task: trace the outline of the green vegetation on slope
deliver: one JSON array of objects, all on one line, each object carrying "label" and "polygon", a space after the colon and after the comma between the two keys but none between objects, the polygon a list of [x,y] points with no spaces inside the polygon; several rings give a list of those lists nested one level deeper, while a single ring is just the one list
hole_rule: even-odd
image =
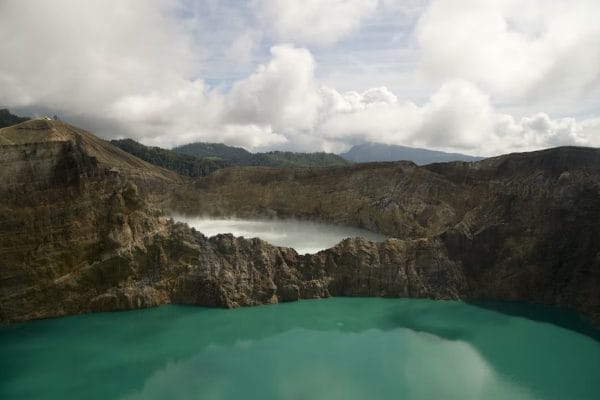
[{"label": "green vegetation on slope", "polygon": [[262,153],[251,153],[242,148],[230,146],[218,143],[203,143],[199,142],[177,147],[172,150],[175,152],[192,156],[225,160],[229,162],[233,165],[244,166],[294,167],[321,167],[347,165],[351,163],[336,154],[322,152],[316,153],[301,153],[277,151]]},{"label": "green vegetation on slope", "polygon": [[260,165],[276,167],[320,167],[333,166],[348,165],[351,163],[334,154],[322,152],[316,153],[301,153],[274,151],[272,152],[254,154],[257,165]]},{"label": "green vegetation on slope", "polygon": [[227,162],[222,160],[207,158],[201,158],[177,153],[171,150],[164,149],[157,147],[150,147],[139,143],[131,139],[123,139],[121,140],[112,140],[111,143],[125,151],[149,163],[174,171],[182,175],[192,177],[201,176],[205,176],[216,170],[231,165]]},{"label": "green vegetation on slope", "polygon": [[149,147],[130,139],[112,140],[112,144],[133,155],[147,162],[176,172],[182,175],[194,177],[199,176],[205,176],[216,170],[230,166],[257,166],[280,167],[319,167],[348,165],[349,162],[334,154],[328,153],[300,153],[276,151],[264,153],[251,153],[241,148],[229,146],[218,143],[195,143],[170,150],[157,147]]},{"label": "green vegetation on slope", "polygon": [[8,127],[14,125],[24,122],[30,119],[31,118],[25,117],[20,117],[11,113],[8,109],[0,109],[0,128]]},{"label": "green vegetation on slope", "polygon": [[236,165],[252,165],[253,154],[242,148],[238,147],[230,146],[220,143],[208,143],[198,142],[176,147],[172,150],[178,154],[182,154],[202,158],[207,158],[227,160]]}]

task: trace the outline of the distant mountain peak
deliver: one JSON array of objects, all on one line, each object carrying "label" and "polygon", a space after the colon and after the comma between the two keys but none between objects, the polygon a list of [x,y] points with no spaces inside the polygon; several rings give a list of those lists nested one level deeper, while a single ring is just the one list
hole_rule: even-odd
[{"label": "distant mountain peak", "polygon": [[418,165],[422,165],[439,162],[462,161],[478,161],[484,158],[457,153],[450,153],[420,148],[371,142],[368,142],[356,145],[346,152],[339,155],[352,162],[370,162],[399,161],[404,160],[413,162]]}]

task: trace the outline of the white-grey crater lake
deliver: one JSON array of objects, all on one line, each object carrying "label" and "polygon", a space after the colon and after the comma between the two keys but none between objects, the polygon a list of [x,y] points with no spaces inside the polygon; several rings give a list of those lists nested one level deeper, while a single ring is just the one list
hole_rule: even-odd
[{"label": "white-grey crater lake", "polygon": [[290,247],[296,250],[299,254],[314,253],[334,246],[341,241],[347,238],[362,237],[372,241],[384,241],[386,237],[370,231],[358,228],[292,219],[275,219],[271,220],[259,219],[215,218],[180,216],[173,216],[174,219],[186,223],[200,232],[209,237],[219,234],[231,233],[235,236],[241,236],[247,238],[257,237],[275,246]]}]

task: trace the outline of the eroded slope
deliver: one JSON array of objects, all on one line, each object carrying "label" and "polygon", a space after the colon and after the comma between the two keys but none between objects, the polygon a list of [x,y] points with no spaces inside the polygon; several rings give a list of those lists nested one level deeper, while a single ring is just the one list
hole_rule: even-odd
[{"label": "eroded slope", "polygon": [[[474,163],[450,163],[418,167],[411,163],[383,163],[321,169],[228,168],[192,182],[136,159],[88,133],[58,122],[34,120],[0,131],[0,321],[7,322],[93,311],[119,310],[173,303],[231,307],[337,295],[430,297],[452,299],[495,299],[539,302],[572,308],[598,321],[600,309],[600,251],[598,222],[600,218],[600,154],[594,149],[564,148],[534,153],[510,155]],[[172,210],[216,215],[259,216],[290,216],[312,218],[366,228],[395,237],[379,244],[359,239],[348,240],[315,255],[299,256],[294,250],[274,247],[257,239],[249,240],[222,235],[210,238],[165,218],[161,208],[167,206]]]}]

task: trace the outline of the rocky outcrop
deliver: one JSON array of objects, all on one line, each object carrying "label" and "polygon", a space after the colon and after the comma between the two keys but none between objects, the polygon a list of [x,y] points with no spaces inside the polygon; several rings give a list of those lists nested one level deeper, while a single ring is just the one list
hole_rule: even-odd
[{"label": "rocky outcrop", "polygon": [[449,258],[465,278],[466,288],[458,293],[461,298],[488,299],[537,302],[575,309],[600,321],[600,242],[594,238],[600,237],[600,149],[565,147],[530,153],[508,155],[473,163],[455,162],[420,167],[408,162],[353,165],[348,168],[291,170],[257,169],[227,169],[196,181],[196,190],[183,194],[173,206],[178,212],[215,215],[237,215],[243,217],[298,217],[323,219],[333,223],[358,226],[407,241],[422,240],[443,244],[432,252],[436,257]]},{"label": "rocky outcrop", "polygon": [[[442,299],[493,299],[537,302],[575,309],[600,323],[600,193],[600,155],[597,149],[563,148],[533,153],[509,155],[474,163],[433,164],[422,168],[407,162],[356,165],[342,168],[304,169],[234,168],[221,170],[197,181],[187,180],[133,158],[88,133],[58,122],[34,120],[0,131],[0,322],[7,322],[95,311],[122,310],[170,303],[233,307],[332,296],[428,297]],[[392,237],[381,244],[352,238],[315,255],[298,255],[294,250],[275,247],[259,240],[220,235],[210,238],[164,217],[164,207],[180,212],[222,215],[312,218],[370,229]]]},{"label": "rocky outcrop", "polygon": [[[233,307],[321,297],[338,296],[428,297],[433,298],[456,299],[467,293],[466,280],[459,266],[442,255],[443,245],[426,239],[410,241],[390,239],[382,243],[375,243],[360,238],[348,239],[332,248],[313,255],[298,255],[293,249],[277,248],[257,239],[246,240],[228,235],[219,235],[209,239],[201,253],[201,259],[194,263],[189,274],[182,276],[174,291],[176,302]],[[203,293],[212,293],[207,298]],[[196,238],[200,242],[206,239]]]},{"label": "rocky outcrop", "polygon": [[124,253],[141,245],[149,235],[166,231],[158,210],[146,208],[148,199],[162,199],[161,191],[152,189],[160,187],[163,194],[169,186],[179,185],[178,176],[171,180],[169,174],[150,166],[147,170],[141,161],[122,155],[100,140],[87,133],[55,121],[33,120],[13,127],[0,130],[0,303],[0,321],[30,319],[78,312],[93,293],[102,293],[130,274],[129,266],[122,262]]}]

